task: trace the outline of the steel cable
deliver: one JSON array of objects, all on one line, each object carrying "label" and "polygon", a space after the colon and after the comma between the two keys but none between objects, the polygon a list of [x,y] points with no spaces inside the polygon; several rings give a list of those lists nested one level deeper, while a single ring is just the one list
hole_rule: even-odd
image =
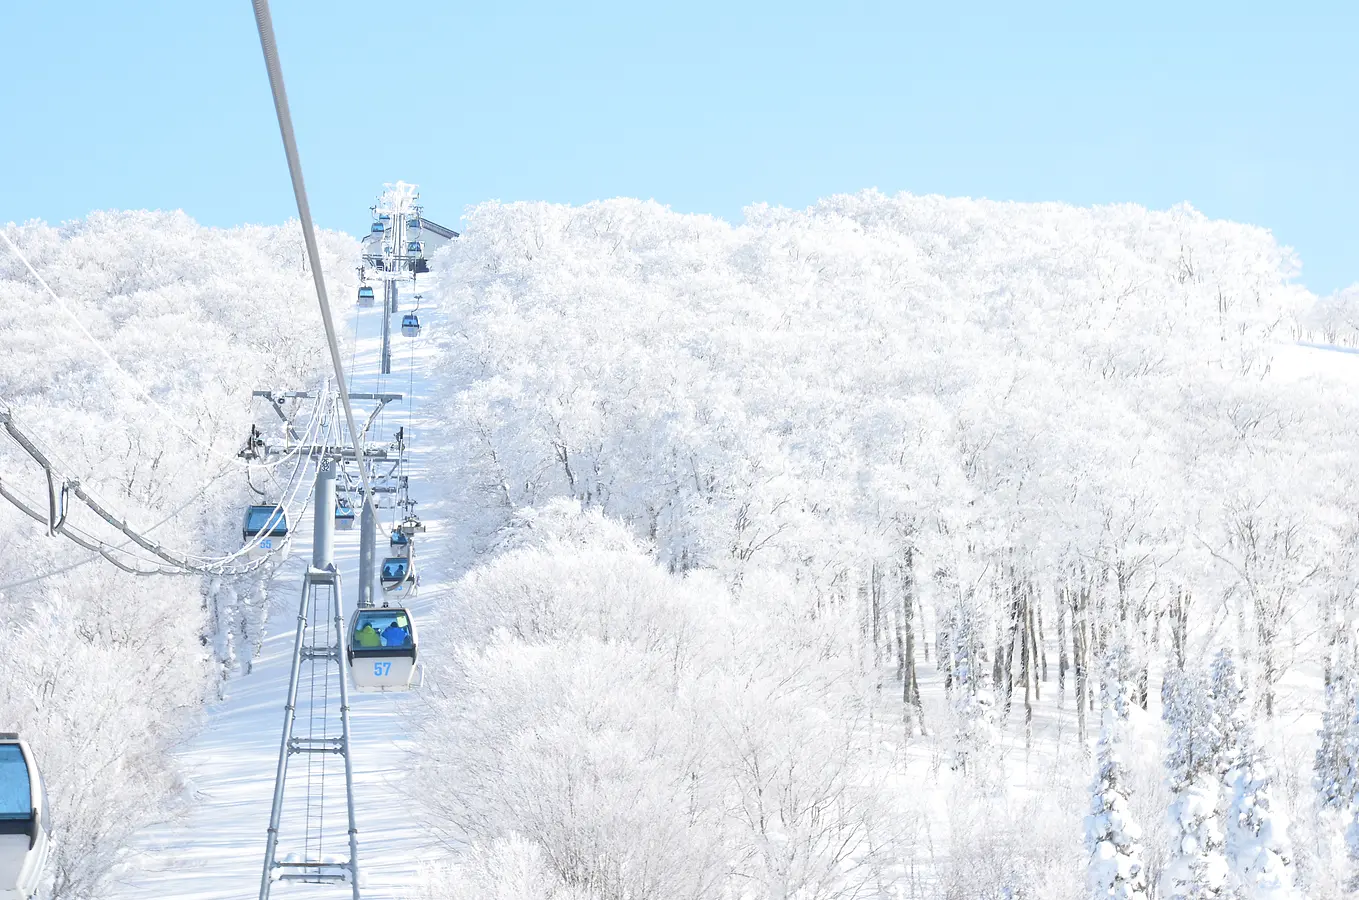
[{"label": "steel cable", "polygon": [[366,497],[372,497],[360,434],[356,427],[346,379],[326,290],[313,223],[308,201],[269,8],[268,0],[252,0],[257,26],[299,214],[335,375],[352,441],[358,467]]}]

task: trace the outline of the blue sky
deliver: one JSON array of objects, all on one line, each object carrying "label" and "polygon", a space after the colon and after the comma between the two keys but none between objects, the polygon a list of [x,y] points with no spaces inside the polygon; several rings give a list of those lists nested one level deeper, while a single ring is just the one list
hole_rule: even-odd
[{"label": "blue sky", "polygon": [[[750,201],[803,207],[823,195],[862,188],[1085,204],[1130,201],[1161,208],[1186,200],[1210,215],[1263,225],[1301,254],[1304,284],[1321,293],[1359,281],[1358,73],[1353,59],[1359,12],[1343,3],[970,3],[630,2],[357,3],[346,0],[273,0],[273,12],[314,212],[319,224],[360,233],[381,183],[398,179],[419,183],[428,216],[454,226],[464,206],[487,199],[577,202],[626,194],[735,220]],[[0,140],[0,220],[68,220],[102,208],[181,208],[209,225],[282,221],[294,211],[249,2],[67,2],[11,5],[0,38],[5,139]]]}]

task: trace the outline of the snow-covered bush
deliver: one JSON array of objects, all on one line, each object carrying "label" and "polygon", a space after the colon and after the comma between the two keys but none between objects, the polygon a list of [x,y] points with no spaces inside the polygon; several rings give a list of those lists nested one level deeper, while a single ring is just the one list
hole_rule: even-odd
[{"label": "snow-covered bush", "polygon": [[430,674],[438,689],[422,732],[426,774],[421,794],[435,822],[460,831],[481,854],[525,846],[555,895],[704,898],[735,889],[811,898],[867,897],[901,855],[905,799],[878,747],[864,741],[867,722],[852,645],[840,640],[835,616],[813,627],[792,622],[774,605],[735,606],[720,580],[699,572],[682,578],[657,565],[620,529],[578,510],[573,523],[561,503],[521,518],[513,548],[465,576],[456,591],[459,649],[456,659]]}]

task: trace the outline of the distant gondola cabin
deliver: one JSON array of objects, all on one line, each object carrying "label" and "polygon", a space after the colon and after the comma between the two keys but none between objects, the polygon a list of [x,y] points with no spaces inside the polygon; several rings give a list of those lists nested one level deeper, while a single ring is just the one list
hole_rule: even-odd
[{"label": "distant gondola cabin", "polygon": [[274,505],[251,505],[246,512],[242,529],[243,543],[252,547],[252,551],[257,554],[268,553],[280,548],[287,539],[289,530],[286,512],[282,507]]},{"label": "distant gondola cabin", "polygon": [[335,515],[334,513],[335,525],[338,530],[343,530],[347,531],[352,529],[355,522],[355,510],[347,499],[343,498],[338,498],[336,502]]}]

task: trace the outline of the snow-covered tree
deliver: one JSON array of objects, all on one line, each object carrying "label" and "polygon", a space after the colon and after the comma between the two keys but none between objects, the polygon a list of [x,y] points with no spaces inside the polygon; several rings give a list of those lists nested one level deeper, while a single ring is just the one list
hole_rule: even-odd
[{"label": "snow-covered tree", "polygon": [[1102,719],[1096,759],[1096,775],[1092,786],[1090,812],[1086,819],[1086,846],[1090,855],[1087,871],[1087,879],[1092,900],[1145,900],[1148,896],[1146,870],[1141,842],[1142,830],[1129,809],[1127,781],[1120,748],[1131,705],[1131,686],[1126,677],[1122,653],[1114,650],[1107,659],[1102,680],[1101,699]]},{"label": "snow-covered tree", "polygon": [[1336,623],[1335,653],[1325,691],[1320,743],[1314,758],[1314,784],[1318,806],[1326,822],[1341,821],[1355,889],[1359,889],[1359,670],[1355,663],[1355,646],[1349,622]]},{"label": "snow-covered tree", "polygon": [[1163,715],[1168,729],[1168,744],[1165,762],[1169,785],[1174,796],[1168,813],[1172,827],[1171,856],[1161,876],[1161,895],[1169,900],[1210,900],[1230,896],[1220,804],[1225,740],[1207,679],[1202,672],[1192,671],[1167,673],[1162,692]]},{"label": "snow-covered tree", "polygon": [[1245,900],[1292,900],[1297,897],[1290,868],[1292,854],[1288,833],[1288,819],[1274,798],[1274,779],[1247,715],[1249,709],[1244,688],[1231,655],[1223,649],[1215,659],[1211,672],[1211,692],[1223,733],[1223,785],[1228,797],[1226,812],[1225,850],[1233,880]]},{"label": "snow-covered tree", "polygon": [[941,628],[940,663],[945,669],[945,683],[954,722],[952,741],[952,767],[982,782],[994,780],[996,757],[999,748],[994,689],[987,649],[987,618],[980,607],[984,600],[980,597],[976,583],[965,574],[943,576],[954,593],[945,612],[946,624]]},{"label": "snow-covered tree", "polygon": [[[767,583],[787,586],[775,604],[794,615],[789,641],[818,643],[828,620],[848,622],[868,686],[898,672],[906,701],[938,716],[940,741],[902,729],[931,748],[930,762],[966,769],[970,786],[997,798],[1017,771],[1011,704],[1023,694],[1025,766],[1047,758],[1053,739],[1085,753],[1092,665],[1119,644],[1127,651],[1132,704],[1150,708],[1154,673],[1205,658],[1230,628],[1256,703],[1292,722],[1310,698],[1276,688],[1315,645],[1317,609],[1359,562],[1359,544],[1334,540],[1347,496],[1343,421],[1359,415],[1353,390],[1331,383],[1286,384],[1271,362],[1310,298],[1295,282],[1296,260],[1263,229],[1210,220],[1191,209],[1008,204],[871,192],[828,198],[803,211],[755,205],[737,225],[626,199],[576,206],[487,203],[470,211],[465,236],[447,250],[449,335],[440,363],[448,388],[441,405],[474,550],[491,549],[519,511],[568,497],[642,539],[669,573],[717,577],[746,617]],[[1176,856],[1185,855],[1185,827],[1225,866],[1221,760],[1177,783]],[[1150,814],[1138,736],[1114,747],[1139,786],[1130,800],[1150,834],[1168,826]],[[1074,675],[1074,727],[1051,736],[1042,706],[1067,701],[1056,728],[1065,729]],[[1160,835],[1143,848],[1148,879],[1162,871]],[[1056,648],[1057,691],[1046,673]]]}]

